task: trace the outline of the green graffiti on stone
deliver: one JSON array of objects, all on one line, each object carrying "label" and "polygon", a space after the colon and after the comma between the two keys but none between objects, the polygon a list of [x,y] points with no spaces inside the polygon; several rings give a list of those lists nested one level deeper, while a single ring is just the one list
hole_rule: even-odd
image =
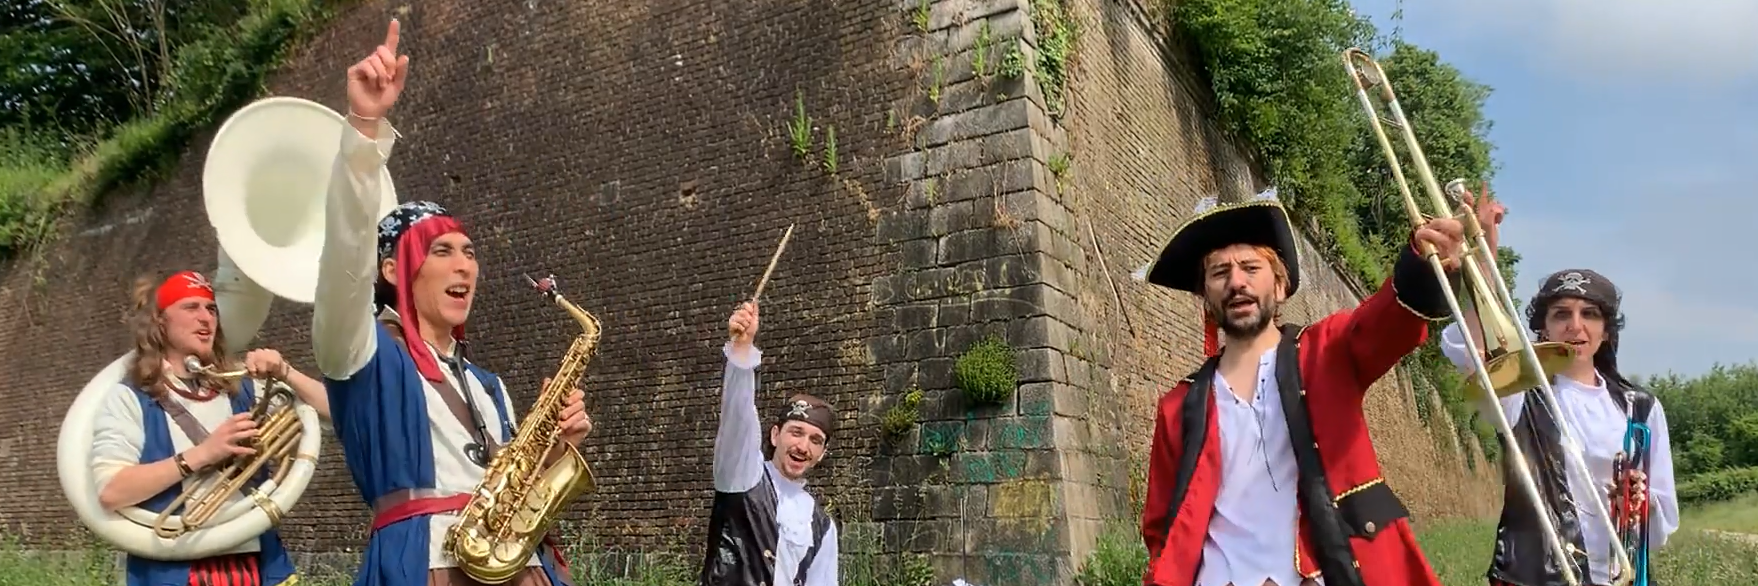
[{"label": "green graffiti on stone", "polygon": [[964,432],[964,424],[956,422],[937,422],[922,425],[920,438],[921,448],[924,453],[943,456],[953,453],[959,448]]},{"label": "green graffiti on stone", "polygon": [[959,462],[959,475],[963,481],[973,483],[993,483],[1020,478],[1024,473],[1026,466],[1026,454],[1019,452],[989,452],[991,453],[970,454]]},{"label": "green graffiti on stone", "polygon": [[997,422],[998,427],[995,442],[991,447],[995,449],[1040,449],[1050,447],[1051,433],[1051,426],[1049,417],[1021,417]]}]

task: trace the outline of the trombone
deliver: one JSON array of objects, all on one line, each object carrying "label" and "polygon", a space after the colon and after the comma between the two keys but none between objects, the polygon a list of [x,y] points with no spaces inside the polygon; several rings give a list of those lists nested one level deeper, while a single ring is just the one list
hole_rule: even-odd
[{"label": "trombone", "polygon": [[[1509,288],[1499,270],[1484,270],[1496,266],[1480,223],[1472,212],[1460,216],[1465,229],[1467,258],[1462,259],[1463,284],[1479,314],[1484,349],[1468,332],[1464,339],[1475,368],[1467,387],[1470,395],[1492,405],[1493,421],[1505,447],[1517,485],[1537,510],[1543,534],[1568,585],[1579,586],[1583,578],[1575,574],[1574,558],[1586,554],[1563,540],[1549,506],[1543,499],[1527,459],[1515,438],[1507,415],[1497,399],[1536,389],[1544,396],[1540,402],[1557,423],[1566,460],[1573,464],[1566,472],[1592,484],[1579,445],[1566,420],[1559,415],[1550,374],[1567,366],[1573,358],[1573,347],[1558,342],[1534,343],[1512,317],[1517,311]],[[1447,214],[1450,207],[1383,69],[1365,50],[1350,47],[1341,57],[1401,194],[1405,209],[1414,224],[1421,225],[1427,221],[1412,191],[1385,126],[1398,128],[1432,207],[1440,214]],[[1423,242],[1421,251],[1440,280],[1453,320],[1466,327],[1459,294],[1449,283],[1437,250]],[[1617,567],[1613,584],[1627,586],[1635,574],[1624,545],[1613,538],[1612,551]],[[1591,499],[1594,509],[1588,511],[1606,524],[1607,535],[1618,535],[1603,499]],[[1455,197],[1463,195],[1463,180],[1449,182],[1447,193]],[[1369,93],[1375,93],[1390,115],[1383,118]]]},{"label": "trombone", "polygon": [[[285,514],[254,486],[246,487],[267,465],[270,481],[278,486],[291,468],[290,464],[297,455],[304,430],[296,410],[298,396],[283,381],[271,380],[251,410],[251,419],[256,423],[259,434],[247,444],[257,451],[249,456],[233,456],[198,485],[182,492],[158,515],[153,527],[155,534],[162,538],[171,539],[206,525],[220,512],[232,494],[241,491],[267,513],[273,527]],[[220,379],[229,379],[247,376],[247,371],[216,372],[193,357],[187,357],[185,365],[190,372]],[[178,523],[170,523],[171,511],[186,509]]]}]

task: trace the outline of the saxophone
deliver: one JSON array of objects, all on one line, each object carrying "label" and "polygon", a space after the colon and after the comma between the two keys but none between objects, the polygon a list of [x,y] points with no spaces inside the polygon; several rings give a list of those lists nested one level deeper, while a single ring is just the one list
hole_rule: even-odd
[{"label": "saxophone", "polygon": [[494,456],[456,524],[447,530],[442,547],[459,560],[459,568],[472,578],[486,584],[503,584],[523,570],[558,514],[578,496],[595,488],[591,470],[574,445],[563,445],[564,456],[545,468],[545,458],[561,441],[559,416],[566,398],[582,378],[600,337],[599,320],[563,297],[556,289],[554,276],[538,281],[527,278],[534,287],[562,307],[584,329],[564,354],[560,368],[544,388],[512,440]]}]

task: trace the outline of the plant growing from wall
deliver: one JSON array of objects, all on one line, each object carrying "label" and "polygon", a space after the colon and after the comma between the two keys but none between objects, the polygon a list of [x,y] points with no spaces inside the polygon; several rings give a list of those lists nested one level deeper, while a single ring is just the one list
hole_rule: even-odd
[{"label": "plant growing from wall", "polygon": [[794,117],[786,124],[792,150],[797,157],[810,164],[811,160],[812,126],[813,121],[807,113],[804,105],[802,92],[796,91],[796,109]]},{"label": "plant growing from wall", "polygon": [[916,424],[920,417],[919,406],[923,396],[922,392],[918,388],[912,387],[901,396],[897,402],[881,416],[881,432],[888,437],[899,437],[905,434]]},{"label": "plant growing from wall", "polygon": [[1065,97],[1072,65],[1071,61],[1078,38],[1079,28],[1067,9],[1066,0],[1031,0],[1030,15],[1038,38],[1037,55],[1033,68],[1044,97],[1047,110],[1054,116],[1063,115],[1065,108]]},{"label": "plant growing from wall", "polygon": [[999,403],[1012,395],[1018,384],[1017,371],[1014,352],[997,336],[991,334],[978,342],[958,357],[955,363],[955,382],[970,403],[976,405]]},{"label": "plant growing from wall", "polygon": [[[1341,52],[1352,45],[1374,51],[1390,78],[1430,162],[1442,182],[1454,177],[1468,178],[1474,190],[1493,175],[1487,120],[1480,111],[1490,89],[1471,81],[1432,52],[1401,41],[1383,39],[1364,17],[1358,17],[1343,0],[1179,0],[1167,3],[1180,39],[1188,40],[1214,94],[1221,126],[1253,152],[1298,224],[1351,277],[1371,287],[1382,282],[1394,257],[1407,242],[1412,226],[1378,144],[1355,97],[1355,89],[1342,66]],[[1436,386],[1463,438],[1476,438],[1479,430],[1464,402],[1462,379],[1431,343],[1412,355],[1404,363]],[[1519,256],[1505,247],[1497,257],[1510,282]],[[1406,165],[1410,160],[1399,140],[1393,142]]]}]

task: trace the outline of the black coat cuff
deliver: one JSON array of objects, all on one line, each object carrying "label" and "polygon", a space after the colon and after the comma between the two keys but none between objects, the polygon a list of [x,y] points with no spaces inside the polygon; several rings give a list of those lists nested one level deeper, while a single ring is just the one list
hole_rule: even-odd
[{"label": "black coat cuff", "polygon": [[[1407,245],[1393,267],[1391,282],[1397,300],[1405,308],[1417,316],[1430,321],[1442,321],[1452,317],[1440,280],[1436,276],[1432,265],[1411,245]],[[1458,269],[1447,273],[1447,283],[1456,292],[1461,289],[1462,278]]]}]

